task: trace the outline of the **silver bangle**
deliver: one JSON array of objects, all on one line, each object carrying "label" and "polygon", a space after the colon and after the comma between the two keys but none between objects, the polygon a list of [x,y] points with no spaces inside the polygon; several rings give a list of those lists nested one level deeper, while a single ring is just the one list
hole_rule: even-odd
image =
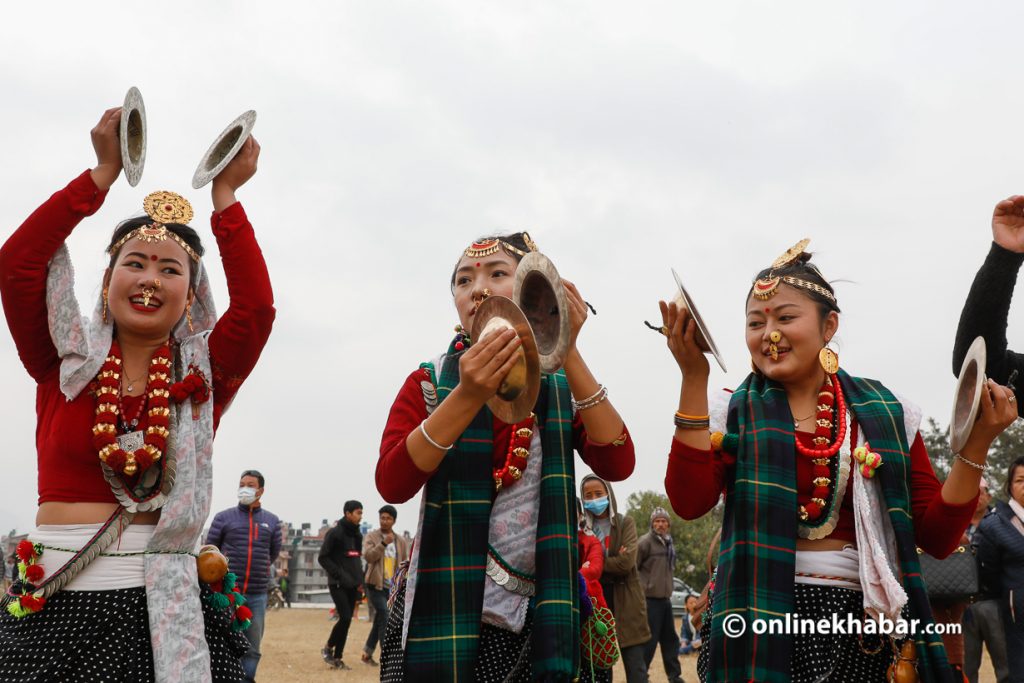
[{"label": "silver bangle", "polygon": [[591,408],[599,404],[607,399],[608,392],[606,387],[600,384],[597,392],[591,396],[579,401],[573,400],[572,403],[572,408],[577,412]]},{"label": "silver bangle", "polygon": [[957,452],[954,457],[969,466],[983,473],[987,471],[990,467],[989,464],[982,464],[976,463],[967,459]]},{"label": "silver bangle", "polygon": [[449,451],[454,447],[454,443],[446,447],[439,444],[431,438],[428,434],[425,429],[424,424],[427,420],[423,420],[419,425],[419,429],[421,433],[424,438],[429,444],[437,449],[444,451]]}]

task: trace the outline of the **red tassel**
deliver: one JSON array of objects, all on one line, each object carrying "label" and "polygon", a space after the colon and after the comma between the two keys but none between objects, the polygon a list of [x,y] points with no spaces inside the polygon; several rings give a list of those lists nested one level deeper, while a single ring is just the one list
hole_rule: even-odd
[{"label": "red tassel", "polygon": [[37,598],[30,594],[26,594],[20,597],[20,604],[26,609],[32,612],[37,612],[41,610],[45,604],[45,598]]},{"label": "red tassel", "polygon": [[33,584],[37,584],[45,577],[45,570],[41,565],[35,564],[31,564],[26,567],[26,579]]},{"label": "red tassel", "polygon": [[20,560],[27,563],[36,556],[34,545],[26,539],[21,541],[20,541],[16,548],[16,553]]},{"label": "red tassel", "polygon": [[123,472],[126,461],[126,455],[123,449],[118,449],[109,455],[106,462],[114,471],[119,473]]},{"label": "red tassel", "polygon": [[134,454],[138,472],[142,472],[148,469],[153,464],[153,460],[149,453],[143,449],[137,449]]}]

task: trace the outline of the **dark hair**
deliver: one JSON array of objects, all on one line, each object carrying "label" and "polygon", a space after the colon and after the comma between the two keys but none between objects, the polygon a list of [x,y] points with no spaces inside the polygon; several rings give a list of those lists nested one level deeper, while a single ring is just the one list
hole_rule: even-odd
[{"label": "dark hair", "polygon": [[265,481],[264,476],[257,470],[250,469],[242,472],[240,476],[240,479],[247,476],[255,477],[258,481],[260,489],[264,487]]},{"label": "dark hair", "polygon": [[[497,239],[508,244],[517,249],[525,253],[532,251],[532,247],[528,245],[524,237],[525,232],[518,232],[506,235],[495,235],[477,238],[474,243],[480,243]],[[451,289],[454,295],[454,290],[456,274],[458,267],[458,261],[453,269],[450,284]],[[504,252],[514,258],[517,263],[522,260],[523,256],[514,252],[510,252],[501,247]]]},{"label": "dark hair", "polygon": [[[113,267],[118,254],[112,251],[113,246],[119,242],[123,237],[137,228],[153,224],[153,219],[148,216],[140,216],[123,221],[115,228],[107,249],[110,254],[109,267]],[[174,223],[165,223],[164,227],[182,239],[198,256],[203,257],[204,249],[197,231],[187,225]],[[189,277],[190,284],[194,285],[199,273],[195,263],[189,257],[188,262],[190,276]]]},{"label": "dark hair", "polygon": [[[789,276],[810,282],[823,288],[835,296],[834,288],[824,277],[815,265],[810,263],[813,254],[804,251],[799,257],[785,267],[776,269],[770,267],[762,270],[756,275],[755,280],[773,277],[784,277]],[[817,304],[823,320],[831,312],[841,313],[840,309],[836,302],[817,292],[803,287],[794,286],[794,288]],[[753,288],[753,284],[747,294],[746,301],[750,298]],[[779,285],[787,284],[784,280]]]},{"label": "dark hair", "polygon": [[1015,471],[1019,467],[1024,467],[1024,456],[1019,456],[1009,464],[1004,488],[1008,499],[1012,499],[1011,488],[1012,481]]},{"label": "dark hair", "polygon": [[363,509],[362,503],[356,500],[349,500],[344,503],[343,510],[344,513],[347,514],[354,511]]},{"label": "dark hair", "polygon": [[397,519],[397,511],[395,507],[391,505],[386,504],[380,508],[378,514],[389,514],[393,519]]}]

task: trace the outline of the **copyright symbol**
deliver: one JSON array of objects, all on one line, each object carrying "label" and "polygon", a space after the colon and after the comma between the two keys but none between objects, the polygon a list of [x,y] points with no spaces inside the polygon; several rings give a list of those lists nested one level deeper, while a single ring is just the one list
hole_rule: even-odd
[{"label": "copyright symbol", "polygon": [[746,629],[746,625],[744,617],[739,614],[732,614],[725,617],[723,621],[723,630],[726,636],[732,638],[737,638],[743,635]]}]

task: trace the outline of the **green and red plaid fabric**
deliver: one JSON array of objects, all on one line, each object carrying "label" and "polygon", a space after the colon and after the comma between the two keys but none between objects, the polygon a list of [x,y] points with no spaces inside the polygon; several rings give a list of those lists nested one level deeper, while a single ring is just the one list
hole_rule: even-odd
[{"label": "green and red plaid fabric", "polygon": [[[493,417],[486,407],[477,414],[424,488],[425,510],[421,536],[417,585],[405,652],[405,667],[419,681],[471,681],[477,657],[482,610],[489,521],[494,492],[492,467]],[[568,681],[576,675],[579,653],[579,612],[576,569],[575,503],[571,400],[564,372],[542,378],[541,397],[535,410],[543,444],[541,499],[537,533],[536,592],[533,603],[531,662],[535,680]],[[437,384],[438,401],[443,401],[459,382],[459,355],[450,351]]]},{"label": "green and red plaid fabric", "polygon": [[[708,681],[789,681],[793,642],[790,635],[755,635],[751,629],[754,619],[780,619],[793,610],[794,570],[797,528],[793,422],[784,390],[777,382],[752,374],[731,397],[727,421],[728,432],[740,437],[733,480],[727,483],[727,496],[714,598]],[[922,620],[917,638],[919,680],[927,682],[954,680],[939,636],[920,633],[932,618],[917,559],[910,505],[910,446],[906,439],[902,405],[884,386],[872,380],[853,378],[840,370],[839,376],[847,404],[874,451],[881,453],[884,463],[877,471],[896,538],[903,585],[908,594],[910,617]],[[727,638],[722,627],[726,617],[741,614],[748,628],[739,638]]]}]

